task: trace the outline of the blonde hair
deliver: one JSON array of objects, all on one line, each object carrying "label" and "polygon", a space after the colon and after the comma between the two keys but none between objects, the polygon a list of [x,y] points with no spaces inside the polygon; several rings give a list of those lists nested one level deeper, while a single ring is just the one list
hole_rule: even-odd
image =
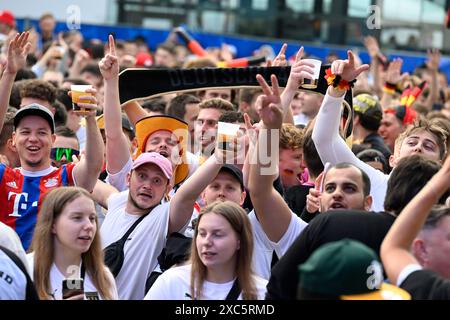
[{"label": "blonde hair", "polygon": [[235,111],[235,109],[232,103],[228,101],[221,98],[212,98],[204,101],[199,104],[199,109],[215,109],[220,110],[223,112],[222,113],[226,111]]},{"label": "blonde hair", "polygon": [[253,253],[253,243],[252,228],[249,220],[247,214],[244,209],[234,202],[228,201],[223,202],[217,201],[203,209],[198,218],[192,243],[191,254],[191,260],[192,266],[190,284],[190,288],[192,299],[201,299],[203,283],[206,277],[207,270],[205,266],[202,262],[198,253],[196,245],[196,239],[198,235],[198,228],[201,218],[207,214],[214,213],[221,216],[227,220],[240,240],[240,247],[237,253],[235,271],[239,285],[242,291],[242,296],[244,300],[253,300],[257,299],[257,293],[255,284],[252,278],[251,262]]},{"label": "blonde hair", "polygon": [[412,124],[408,126],[406,130],[398,136],[395,142],[394,151],[394,155],[398,155],[401,146],[405,138],[409,136],[413,133],[419,131],[424,131],[428,132],[432,134],[436,137],[436,141],[439,149],[439,156],[441,161],[445,158],[447,151],[447,143],[448,137],[450,133],[440,124],[436,121],[432,121],[422,118],[417,120]]},{"label": "blonde hair", "polygon": [[[86,190],[76,187],[61,187],[48,192],[44,197],[39,213],[30,250],[34,251],[34,282],[40,299],[50,299],[52,295],[50,285],[50,270],[54,260],[54,236],[52,232],[52,228],[57,218],[62,212],[67,204],[80,197],[85,197],[93,201],[92,197]],[[89,274],[100,295],[106,299],[112,299],[111,289],[113,285],[105,269],[104,258],[98,229],[88,251],[82,254],[82,261],[87,273]],[[95,221],[98,226],[97,215]]]},{"label": "blonde hair", "polygon": [[292,124],[286,123],[284,123],[281,128],[279,145],[280,149],[290,149],[294,150],[301,149],[303,146],[303,130],[297,128],[297,127]]}]

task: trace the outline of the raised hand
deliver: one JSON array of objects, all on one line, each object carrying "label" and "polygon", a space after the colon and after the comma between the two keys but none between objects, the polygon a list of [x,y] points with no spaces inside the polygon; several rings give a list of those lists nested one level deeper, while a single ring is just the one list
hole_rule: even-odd
[{"label": "raised hand", "polygon": [[281,105],[280,91],[277,79],[275,75],[271,75],[272,89],[270,87],[261,75],[257,74],[256,78],[263,90],[263,94],[258,97],[256,103],[256,108],[263,123],[266,129],[277,129],[281,128],[283,117],[283,109]]},{"label": "raised hand", "polygon": [[[97,90],[93,88],[86,89],[86,93],[90,93],[92,95],[84,95],[79,97],[79,101],[77,105],[82,109],[78,111],[73,111],[76,113],[80,115],[81,116],[87,117],[91,117],[96,116],[96,113],[98,108],[98,104],[96,96],[97,94]],[[71,98],[73,93],[69,90],[68,94]]]},{"label": "raised hand", "polygon": [[314,71],[314,65],[303,60],[302,61],[302,57],[304,50],[302,46],[297,53],[294,63],[291,68],[290,75],[287,84],[286,88],[289,90],[296,90],[306,77],[308,79],[313,79]]},{"label": "raised hand", "polygon": [[427,63],[427,67],[433,71],[437,71],[439,67],[441,56],[440,51],[437,49],[429,49],[427,53],[428,59]]},{"label": "raised hand", "polygon": [[99,63],[99,67],[104,80],[118,79],[119,70],[119,66],[118,59],[116,54],[115,45],[114,39],[112,35],[109,35],[109,52]]},{"label": "raised hand", "polygon": [[372,36],[368,36],[364,38],[364,44],[369,54],[372,59],[376,58],[377,56],[380,52],[380,50],[378,42],[376,38]]},{"label": "raised hand", "polygon": [[395,59],[390,63],[386,72],[386,82],[388,82],[392,84],[396,84],[400,82],[402,79],[401,69],[403,62],[404,61],[400,58],[396,58],[398,59]]},{"label": "raised hand", "polygon": [[280,50],[280,51],[273,61],[269,60],[267,62],[267,67],[284,67],[288,65],[288,62],[287,62],[285,53],[287,48],[287,44],[285,43],[284,42]]},{"label": "raised hand", "polygon": [[10,41],[7,52],[7,59],[5,68],[5,72],[13,74],[17,73],[21,69],[25,67],[26,63],[26,58],[31,48],[31,44],[27,41],[29,36],[29,32],[23,32],[23,33],[15,35],[14,40]]},{"label": "raised hand", "polygon": [[349,82],[354,80],[363,72],[369,69],[369,64],[364,64],[356,68],[354,54],[348,49],[348,59],[344,60],[337,60],[332,63],[331,68],[331,72],[336,75],[341,75],[342,79]]},{"label": "raised hand", "polygon": [[321,192],[318,190],[314,188],[310,188],[312,189],[309,189],[309,193],[306,197],[306,209],[309,213],[313,213],[319,211],[320,211],[320,200]]},{"label": "raised hand", "polygon": [[245,133],[248,138],[248,139],[251,144],[252,145],[256,145],[258,137],[259,131],[259,124],[253,124],[252,126],[250,116],[246,113],[244,113],[244,120],[246,128],[246,133]]}]

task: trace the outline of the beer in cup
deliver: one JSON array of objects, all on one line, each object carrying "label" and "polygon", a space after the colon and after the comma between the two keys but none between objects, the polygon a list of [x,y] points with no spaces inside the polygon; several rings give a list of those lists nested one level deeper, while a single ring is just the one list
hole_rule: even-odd
[{"label": "beer in cup", "polygon": [[317,87],[320,74],[321,66],[322,62],[320,60],[312,59],[303,59],[301,60],[308,63],[314,65],[314,72],[313,79],[304,78],[302,83],[301,86],[303,88],[310,89],[314,89]]},{"label": "beer in cup", "polygon": [[83,108],[78,105],[80,103],[91,103],[91,101],[90,100],[86,100],[80,99],[80,97],[85,96],[92,96],[93,94],[89,92],[86,92],[86,90],[94,88],[91,86],[93,85],[71,85],[72,103],[73,110],[79,112],[83,113],[83,112],[87,113],[90,111],[87,111]]}]

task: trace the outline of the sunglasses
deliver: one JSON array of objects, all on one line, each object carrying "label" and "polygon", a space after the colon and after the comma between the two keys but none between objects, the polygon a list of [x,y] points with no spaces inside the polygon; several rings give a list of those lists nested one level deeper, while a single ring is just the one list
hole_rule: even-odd
[{"label": "sunglasses", "polygon": [[51,150],[50,157],[52,160],[59,161],[61,160],[64,155],[67,162],[72,162],[72,157],[73,155],[78,156],[80,152],[81,151],[70,148],[52,148]]}]

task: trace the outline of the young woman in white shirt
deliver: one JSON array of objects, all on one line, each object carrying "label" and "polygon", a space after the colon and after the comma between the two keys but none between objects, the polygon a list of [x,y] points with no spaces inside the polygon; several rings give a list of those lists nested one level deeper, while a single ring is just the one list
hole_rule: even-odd
[{"label": "young woman in white shirt", "polygon": [[[43,200],[35,229],[31,248],[32,252],[29,256],[34,282],[40,299],[63,299],[62,283],[64,279],[84,278],[84,292],[97,292],[98,299],[117,299],[117,290],[114,278],[109,270],[104,264],[100,238],[97,229],[97,217],[94,202],[88,192],[82,188],[72,187],[61,187],[53,190],[46,194]],[[84,294],[79,294],[68,299],[76,300],[84,298]]]},{"label": "young woman in white shirt", "polygon": [[238,204],[228,201],[223,202],[219,201],[204,208],[197,221],[191,251],[190,264],[169,269],[158,278],[145,297],[146,300],[227,300],[251,300],[264,299],[267,281],[255,275],[251,269],[251,262],[253,251],[253,241],[251,225],[246,212]]}]

